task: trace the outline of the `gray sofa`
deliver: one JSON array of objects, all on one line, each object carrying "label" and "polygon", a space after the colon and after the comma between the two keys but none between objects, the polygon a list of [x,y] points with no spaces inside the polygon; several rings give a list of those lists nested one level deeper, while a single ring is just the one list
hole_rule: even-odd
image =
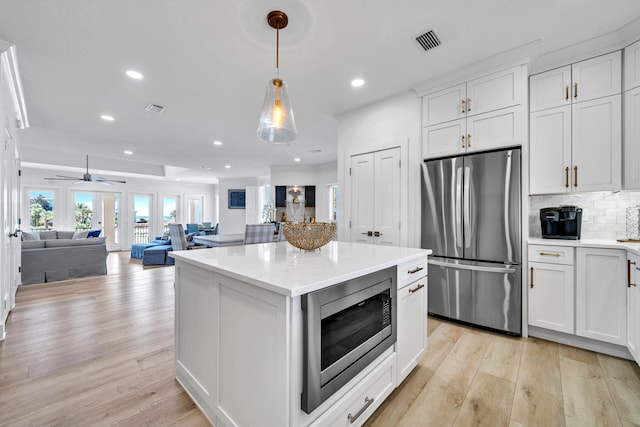
[{"label": "gray sofa", "polygon": [[40,232],[23,232],[21,272],[23,285],[58,281],[107,274],[107,268],[106,261],[108,254],[105,237],[86,238],[86,232],[62,231],[49,230]]}]

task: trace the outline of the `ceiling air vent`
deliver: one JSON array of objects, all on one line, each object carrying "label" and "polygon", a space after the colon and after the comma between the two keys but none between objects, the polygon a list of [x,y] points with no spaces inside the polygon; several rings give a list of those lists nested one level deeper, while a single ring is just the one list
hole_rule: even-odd
[{"label": "ceiling air vent", "polygon": [[428,31],[419,35],[415,38],[419,45],[426,51],[436,47],[440,45],[441,43],[437,35],[432,29]]},{"label": "ceiling air vent", "polygon": [[165,109],[163,106],[151,103],[149,103],[145,108],[146,112],[147,111],[153,112],[158,114],[162,113]]}]

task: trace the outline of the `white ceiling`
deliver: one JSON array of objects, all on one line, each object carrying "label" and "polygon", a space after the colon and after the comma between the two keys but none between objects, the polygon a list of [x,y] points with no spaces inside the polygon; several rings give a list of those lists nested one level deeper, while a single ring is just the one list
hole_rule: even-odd
[{"label": "white ceiling", "polygon": [[[397,0],[393,2],[376,0],[274,0],[270,1],[230,0],[0,0],[0,38],[15,44],[31,127],[20,135],[25,161],[33,163],[56,163],[83,168],[85,152],[108,170],[163,174],[203,181],[219,178],[269,175],[269,166],[294,165],[293,157],[301,157],[303,166],[336,162],[337,115],[407,90],[411,86],[463,66],[537,40],[542,54],[617,30],[640,16],[639,0]],[[280,75],[287,84],[300,135],[292,145],[274,146],[257,141],[255,132],[267,82],[275,73],[275,31],[266,24],[266,14],[275,8],[289,14],[289,26],[280,32]],[[413,37],[434,28],[443,44],[429,52],[421,51]],[[143,110],[149,102],[167,107],[160,116]],[[143,72],[145,80],[136,81],[124,76],[127,68]],[[349,82],[357,76],[366,80],[366,86],[354,90]],[[101,114],[110,114],[117,120],[109,123],[99,119]],[[219,148],[211,144],[216,138],[225,143]],[[132,150],[135,155],[125,156],[123,150]]]}]

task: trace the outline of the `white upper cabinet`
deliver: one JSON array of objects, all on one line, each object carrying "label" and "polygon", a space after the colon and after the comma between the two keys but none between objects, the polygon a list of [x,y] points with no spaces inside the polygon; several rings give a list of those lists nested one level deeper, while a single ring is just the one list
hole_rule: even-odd
[{"label": "white upper cabinet", "polygon": [[422,102],[423,126],[428,126],[441,123],[466,117],[466,82],[428,95],[422,98]]},{"label": "white upper cabinet", "polygon": [[640,189],[640,41],[629,46],[624,50],[625,68],[624,80],[625,84],[624,103],[624,160],[625,164],[623,189]]},{"label": "white upper cabinet", "polygon": [[572,103],[583,102],[591,100],[621,93],[622,67],[622,56],[621,51],[617,51],[611,53],[576,63],[572,65]]},{"label": "white upper cabinet", "polygon": [[625,108],[624,113],[625,117],[624,124],[625,129],[624,142],[624,158],[625,164],[624,189],[636,189],[640,188],[640,87],[637,87],[624,93]]},{"label": "white upper cabinet", "polygon": [[600,191],[619,190],[621,186],[621,95],[616,95],[580,103],[572,106],[572,187],[574,191]]},{"label": "white upper cabinet", "polygon": [[521,144],[522,138],[522,122],[523,74],[521,66],[516,66],[493,73],[422,96],[422,115],[423,137],[422,143],[423,157],[428,158],[458,154],[470,151],[483,150]]},{"label": "white upper cabinet", "polygon": [[619,191],[622,186],[622,145],[621,52],[617,51],[530,77],[530,194],[539,194],[596,191]]},{"label": "white upper cabinet", "polygon": [[530,81],[530,111],[534,112],[550,108],[567,105],[571,105],[571,95],[570,91],[571,83],[571,65],[531,76]]},{"label": "white upper cabinet", "polygon": [[531,76],[530,81],[530,113],[542,110],[590,100],[620,93],[621,89],[621,52],[617,51],[570,65]]},{"label": "white upper cabinet", "polygon": [[624,49],[624,85],[626,91],[640,86],[640,41],[638,41],[629,46]]}]

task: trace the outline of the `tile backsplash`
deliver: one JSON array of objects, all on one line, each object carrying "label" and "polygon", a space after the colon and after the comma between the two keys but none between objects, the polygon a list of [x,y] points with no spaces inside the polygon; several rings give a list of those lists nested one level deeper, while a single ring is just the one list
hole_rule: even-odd
[{"label": "tile backsplash", "polygon": [[583,215],[581,235],[581,239],[626,239],[626,208],[628,207],[640,205],[640,191],[622,191],[615,193],[590,193],[558,195],[529,196],[530,209],[529,218],[530,237],[541,238],[541,229],[539,217],[539,209],[546,207],[554,207],[562,205],[575,205],[583,209]]}]

